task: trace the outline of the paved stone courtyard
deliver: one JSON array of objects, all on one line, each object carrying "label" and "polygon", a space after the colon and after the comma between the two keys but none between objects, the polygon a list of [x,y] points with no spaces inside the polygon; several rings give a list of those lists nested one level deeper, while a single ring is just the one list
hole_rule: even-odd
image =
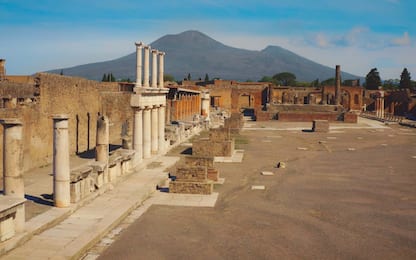
[{"label": "paved stone courtyard", "polygon": [[[300,259],[309,258],[332,259],[416,259],[416,129],[378,123],[360,118],[359,124],[332,124],[330,133],[314,133],[309,131],[312,126],[299,123],[262,122],[246,124],[246,128],[241,134],[240,143],[236,148],[245,150],[243,163],[215,163],[225,181],[224,185],[215,185],[214,191],[219,193],[215,207],[202,208],[154,205],[128,228],[117,236],[114,243],[101,255],[100,259],[272,259]],[[276,168],[278,162],[285,162],[285,168]],[[252,190],[252,186],[264,186],[264,190]],[[261,175],[264,171],[273,172],[275,175]]]}]

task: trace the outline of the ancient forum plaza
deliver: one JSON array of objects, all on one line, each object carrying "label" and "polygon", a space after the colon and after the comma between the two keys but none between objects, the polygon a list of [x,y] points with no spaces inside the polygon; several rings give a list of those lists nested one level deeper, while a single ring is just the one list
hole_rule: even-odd
[{"label": "ancient forum plaza", "polygon": [[334,72],[335,84],[316,87],[281,86],[266,82],[241,82],[232,80],[166,81],[165,61],[170,54],[140,42],[136,42],[135,82],[101,82],[78,77],[45,73],[26,76],[8,75],[6,61],[0,58],[0,132],[1,140],[0,259],[234,259],[302,259],[315,258],[416,259],[416,124],[410,119],[416,110],[416,97],[410,90],[366,90],[356,81],[345,87],[341,82],[341,65],[335,65]]}]

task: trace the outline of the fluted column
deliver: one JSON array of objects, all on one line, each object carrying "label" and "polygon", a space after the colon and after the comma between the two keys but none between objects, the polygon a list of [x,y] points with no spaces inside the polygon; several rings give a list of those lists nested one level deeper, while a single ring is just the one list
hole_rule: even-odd
[{"label": "fluted column", "polygon": [[70,206],[70,174],[69,151],[68,119],[68,115],[54,115],[53,118],[54,131],[53,146],[53,168],[54,184],[53,188],[54,198],[54,205],[57,207],[66,207]]},{"label": "fluted column", "polygon": [[164,57],[165,53],[163,52],[159,52],[159,69],[158,71],[159,83],[158,87],[161,88],[165,87],[164,86]]},{"label": "fluted column", "polygon": [[145,158],[146,159],[151,157],[151,109],[150,107],[146,107],[143,111],[143,158]]},{"label": "fluted column", "polygon": [[134,112],[134,117],[133,138],[133,149],[134,149],[136,153],[137,163],[141,162],[143,158],[143,110],[139,108],[135,108],[137,109]]},{"label": "fluted column", "polygon": [[153,154],[157,154],[158,150],[158,124],[159,126],[158,119],[158,106],[154,106],[151,111],[151,153]]},{"label": "fluted column", "polygon": [[152,74],[151,87],[156,88],[157,86],[157,57],[158,51],[156,49],[152,49]]},{"label": "fluted column", "polygon": [[165,127],[165,105],[164,107],[163,105],[159,107],[158,112],[158,138],[159,136],[158,144],[159,148],[158,146],[159,153],[163,154],[165,150]]},{"label": "fluted column", "polygon": [[135,43],[136,47],[136,81],[135,86],[138,87],[142,87],[142,53],[143,43],[141,42]]},{"label": "fluted column", "polygon": [[151,47],[149,46],[144,46],[144,79],[143,86],[145,87],[149,87],[149,52]]},{"label": "fluted column", "polygon": [[23,143],[22,136],[23,129],[21,121],[17,119],[13,118],[14,119],[4,119],[0,121],[4,126],[3,139],[3,194],[9,196],[24,198],[24,194],[23,165],[23,151],[22,147]]}]

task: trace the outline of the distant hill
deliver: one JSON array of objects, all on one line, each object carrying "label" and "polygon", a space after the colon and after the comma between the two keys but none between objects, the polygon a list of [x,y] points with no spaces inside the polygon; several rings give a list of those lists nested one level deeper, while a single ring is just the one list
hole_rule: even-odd
[{"label": "distant hill", "polygon": [[[335,68],[324,66],[278,46],[269,46],[260,51],[246,50],[227,46],[198,31],[186,31],[179,34],[164,36],[150,44],[152,48],[166,52],[165,61],[165,73],[173,75],[176,80],[181,80],[190,73],[192,79],[205,78],[206,73],[211,78],[231,79],[242,81],[251,80],[256,81],[265,76],[270,76],[282,72],[290,72],[296,75],[298,81],[311,81],[317,78],[321,81],[335,76]],[[95,80],[101,80],[104,73],[111,73],[117,78],[129,78],[134,81],[135,77],[136,56],[134,52],[118,59],[53,70],[48,72],[59,74],[62,70],[65,75],[79,76]],[[342,79],[355,79],[361,77],[343,72]]]}]

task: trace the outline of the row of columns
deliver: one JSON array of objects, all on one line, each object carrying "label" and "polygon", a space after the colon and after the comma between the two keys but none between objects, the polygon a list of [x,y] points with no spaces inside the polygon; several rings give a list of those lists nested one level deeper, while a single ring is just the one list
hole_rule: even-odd
[{"label": "row of columns", "polygon": [[[164,55],[166,54],[155,49],[151,49],[151,46],[145,45],[141,42],[136,42],[136,84],[135,82],[136,87],[144,87],[149,88],[147,87],[158,88],[156,87],[163,88],[164,86]],[[152,71],[151,84],[149,78],[149,71],[150,51],[152,54]],[[144,50],[144,60],[142,57],[143,48]],[[143,66],[143,59],[144,61],[144,69]]]},{"label": "row of columns", "polygon": [[[3,142],[3,195],[21,198],[25,198],[23,174],[23,150],[22,146],[23,140],[23,125],[18,119],[5,119],[0,121],[4,125]],[[53,116],[53,176],[54,182],[53,186],[54,204],[57,207],[68,207],[70,204],[70,176],[69,153],[68,116],[64,115]]]},{"label": "row of columns", "polygon": [[139,163],[144,159],[150,158],[152,155],[162,153],[165,151],[165,112],[165,106],[161,105],[156,105],[151,107],[149,106],[143,108],[139,107],[136,107],[134,113],[133,141],[133,148],[136,152],[137,163]]},{"label": "row of columns", "polygon": [[190,117],[196,114],[201,114],[201,99],[199,94],[190,94],[180,93],[178,98],[175,100],[176,104],[175,115],[176,120],[185,120]]}]

